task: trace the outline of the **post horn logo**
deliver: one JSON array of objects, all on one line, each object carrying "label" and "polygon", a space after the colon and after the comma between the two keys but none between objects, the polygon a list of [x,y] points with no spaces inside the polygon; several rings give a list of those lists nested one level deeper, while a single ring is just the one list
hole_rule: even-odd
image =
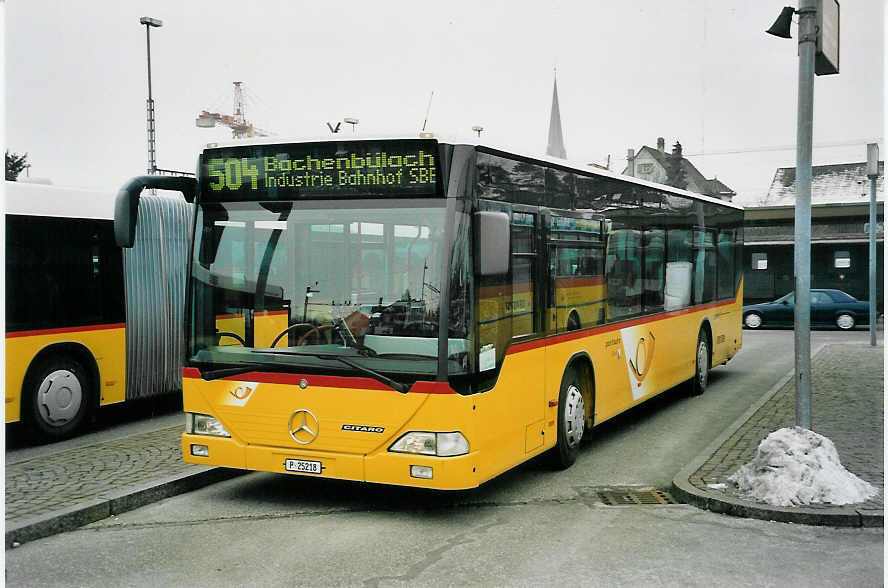
[{"label": "post horn logo", "polygon": [[289,419],[288,430],[290,437],[296,442],[300,444],[305,445],[312,443],[317,438],[319,431],[319,421],[312,412],[306,409],[299,409],[294,412]]},{"label": "post horn logo", "polygon": [[636,379],[640,384],[645,378],[653,362],[655,345],[655,338],[650,330],[649,333],[649,344],[645,337],[641,337],[636,347],[635,358],[629,360],[630,367]]},{"label": "post horn logo", "polygon": [[250,396],[254,390],[255,386],[253,387],[246,385],[239,385],[234,388],[232,388],[229,392],[232,396],[238,400],[244,400]]}]

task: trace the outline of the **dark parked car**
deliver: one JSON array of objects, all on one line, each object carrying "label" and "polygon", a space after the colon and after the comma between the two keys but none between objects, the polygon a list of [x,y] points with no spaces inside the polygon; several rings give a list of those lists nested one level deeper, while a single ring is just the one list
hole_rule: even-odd
[{"label": "dark parked car", "polygon": [[[836,289],[811,289],[811,326],[834,326],[844,330],[851,330],[857,325],[867,325],[869,321],[869,303],[858,300],[846,293]],[[765,326],[794,326],[794,294],[792,292],[774,301],[746,306],[743,307],[743,323],[746,328],[755,329]]]}]

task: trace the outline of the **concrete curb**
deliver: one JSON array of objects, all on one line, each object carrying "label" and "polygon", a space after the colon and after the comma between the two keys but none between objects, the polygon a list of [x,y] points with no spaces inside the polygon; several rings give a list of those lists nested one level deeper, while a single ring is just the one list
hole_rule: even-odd
[{"label": "concrete curb", "polygon": [[69,531],[94,522],[177,495],[248,473],[242,470],[205,466],[195,466],[195,471],[127,488],[82,502],[65,509],[24,519],[11,524],[7,521],[5,532],[5,548],[9,549],[18,544]]},{"label": "concrete curb", "polygon": [[[861,509],[852,506],[839,506],[823,508],[781,507],[746,500],[700,489],[689,482],[689,478],[714,455],[719,448],[767,402],[794,377],[794,370],[783,377],[715,440],[674,477],[671,490],[673,497],[696,507],[718,513],[741,517],[781,522],[811,525],[842,527],[884,527],[884,515],[882,510]],[[826,345],[821,343],[812,354],[815,358]]]}]

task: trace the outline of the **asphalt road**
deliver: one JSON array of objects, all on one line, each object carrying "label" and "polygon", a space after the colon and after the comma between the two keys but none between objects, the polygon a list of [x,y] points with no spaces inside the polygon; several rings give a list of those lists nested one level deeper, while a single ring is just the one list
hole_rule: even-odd
[{"label": "asphalt road", "polygon": [[[712,371],[710,388],[703,397],[689,398],[674,390],[596,429],[572,469],[554,473],[537,461],[528,463],[475,490],[453,494],[258,473],[234,479],[105,520],[76,531],[24,544],[6,552],[7,583],[14,586],[192,585],[196,586],[279,585],[526,585],[575,584],[597,586],[726,585],[873,586],[883,583],[883,530],[811,527],[734,518],[683,505],[605,506],[599,493],[603,488],[619,486],[667,489],[674,475],[793,367],[793,332],[788,330],[745,333],[743,351],[728,365]],[[815,331],[811,347],[827,342],[868,341],[868,332]]]}]

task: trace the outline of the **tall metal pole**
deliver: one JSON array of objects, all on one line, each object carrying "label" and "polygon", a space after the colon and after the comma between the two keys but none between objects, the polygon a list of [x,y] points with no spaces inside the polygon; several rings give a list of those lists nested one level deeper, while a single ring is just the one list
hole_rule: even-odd
[{"label": "tall metal pole", "polygon": [[147,102],[147,125],[148,147],[148,174],[155,174],[156,170],[155,131],[155,116],[154,103],[152,95],[151,68],[150,35],[150,25],[146,25],[147,59],[148,97]]},{"label": "tall metal pole", "polygon": [[870,180],[869,233],[869,316],[870,346],[876,346],[877,296],[877,269],[876,236],[877,211],[876,202],[876,184],[878,176],[878,143],[867,144],[867,175]]},{"label": "tall metal pole", "polygon": [[794,267],[795,271],[795,305],[794,309],[796,416],[796,425],[811,430],[811,387],[810,307],[811,257],[811,196],[814,74],[816,39],[816,0],[801,0],[799,10],[799,76],[797,132],[796,198],[794,235],[795,239]]},{"label": "tall metal pole", "polygon": [[157,169],[156,162],[155,137],[155,111],[152,93],[151,66],[150,33],[150,28],[163,26],[161,20],[148,17],[140,17],[140,23],[146,26],[147,67],[148,97],[146,105],[148,148],[148,174],[152,175],[156,173]]}]

